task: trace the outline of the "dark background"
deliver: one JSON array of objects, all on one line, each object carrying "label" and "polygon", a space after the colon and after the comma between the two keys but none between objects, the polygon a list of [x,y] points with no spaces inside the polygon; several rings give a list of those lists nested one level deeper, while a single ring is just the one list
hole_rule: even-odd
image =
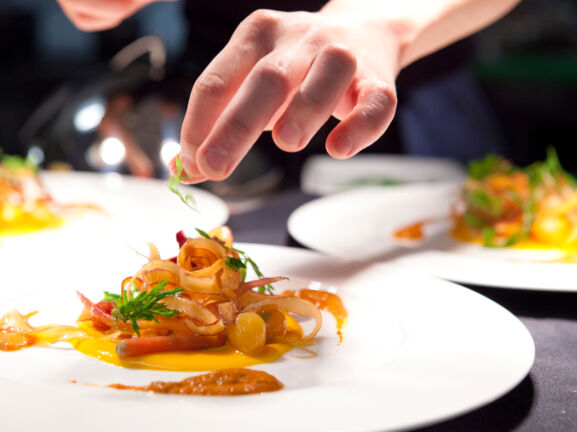
[{"label": "dark background", "polygon": [[[0,145],[6,153],[25,154],[32,144],[43,146],[46,153],[45,165],[62,159],[77,169],[93,169],[79,157],[70,156],[55,140],[67,140],[65,135],[50,136],[51,121],[49,113],[39,129],[30,134],[29,120],[47,100],[62,99],[60,106],[65,106],[66,100],[97,83],[107,86],[106,79],[117,80],[117,76],[111,75],[108,63],[113,55],[140,36],[154,34],[164,42],[168,55],[168,74],[161,91],[184,107],[196,70],[182,58],[186,45],[187,23],[182,12],[183,2],[166,2],[150,5],[117,28],[109,31],[90,33],[80,32],[66,19],[55,0],[2,0],[0,8]],[[576,127],[577,107],[577,5],[574,0],[525,0],[513,12],[497,23],[466,40],[467,53],[465,66],[476,82],[495,119],[495,126],[504,143],[498,149],[518,164],[525,164],[544,157],[546,147],[555,145],[565,166],[571,172],[577,171]],[[409,153],[402,140],[394,144],[373,146],[369,151]],[[299,157],[268,148],[272,162],[283,165],[285,159],[300,162]],[[465,163],[472,153],[456,151],[454,156]],[[467,148],[467,142],[455,143],[455,149]],[[397,125],[392,125],[390,136],[394,136]],[[401,72],[400,81],[410,74]],[[451,125],[451,118],[446,118],[446,124]],[[310,152],[323,150],[318,146]],[[404,94],[401,90],[399,95],[401,102]]]}]

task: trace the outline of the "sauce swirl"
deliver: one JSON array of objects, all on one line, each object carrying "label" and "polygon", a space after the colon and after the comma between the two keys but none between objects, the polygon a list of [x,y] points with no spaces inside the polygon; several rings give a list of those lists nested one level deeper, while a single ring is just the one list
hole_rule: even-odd
[{"label": "sauce swirl", "polygon": [[120,384],[113,384],[105,386],[113,389],[139,391],[166,394],[193,395],[233,396],[253,394],[277,391],[283,389],[283,384],[273,376],[263,371],[240,368],[230,368],[216,371],[186,378],[180,381],[174,382],[157,381],[145,386],[131,386]]}]

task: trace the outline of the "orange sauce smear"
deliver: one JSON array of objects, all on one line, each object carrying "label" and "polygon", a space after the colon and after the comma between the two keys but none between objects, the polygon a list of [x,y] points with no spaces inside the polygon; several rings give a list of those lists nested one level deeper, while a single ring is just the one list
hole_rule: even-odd
[{"label": "orange sauce smear", "polygon": [[139,391],[166,394],[193,395],[235,396],[277,391],[283,389],[283,384],[273,376],[263,371],[240,368],[232,368],[212,372],[200,375],[189,377],[177,382],[156,381],[144,386],[131,386],[120,384],[113,384],[105,386],[113,389]]},{"label": "orange sauce smear", "polygon": [[424,237],[424,232],[423,230],[425,225],[431,221],[428,220],[423,220],[401,228],[395,231],[393,235],[395,239],[403,241],[421,241]]},{"label": "orange sauce smear", "polygon": [[319,309],[329,312],[335,318],[337,326],[337,331],[339,338],[339,343],[342,343],[343,337],[342,330],[346,322],[346,318],[348,317],[348,313],[341,299],[338,295],[326,291],[307,289],[301,289],[297,291],[288,290],[283,292],[283,295],[293,295],[311,302]]}]

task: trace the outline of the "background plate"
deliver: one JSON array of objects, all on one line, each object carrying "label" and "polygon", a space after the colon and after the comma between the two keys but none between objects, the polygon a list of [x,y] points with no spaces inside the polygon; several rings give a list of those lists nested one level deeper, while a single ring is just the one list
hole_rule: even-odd
[{"label": "background plate", "polygon": [[344,160],[338,160],[326,155],[314,155],[308,158],[304,164],[301,176],[301,188],[304,193],[323,195],[340,192],[364,185],[391,185],[407,183],[429,183],[441,181],[459,181],[465,178],[465,172],[463,166],[450,158],[426,157],[421,157],[402,155],[363,154]]},{"label": "background plate", "polygon": [[[61,227],[15,236],[0,237],[0,260],[1,266],[0,291],[16,288],[21,291],[37,284],[43,286],[49,280],[53,290],[74,280],[76,272],[70,272],[71,268],[84,268],[91,262],[91,273],[109,270],[115,263],[106,258],[116,250],[131,252],[127,246],[135,247],[140,251],[147,253],[145,242],[152,242],[173,252],[177,251],[175,237],[176,231],[183,230],[190,235],[196,235],[194,228],[198,227],[208,231],[227,222],[229,214],[226,204],[216,196],[200,189],[180,185],[183,192],[190,192],[195,198],[198,211],[194,211],[185,206],[180,199],[168,190],[167,181],[137,178],[115,174],[71,173],[42,173],[42,181],[56,202],[64,204],[92,204],[100,207],[102,211],[87,210],[65,222]],[[23,271],[21,263],[26,263],[27,267]]]},{"label": "background plate", "polygon": [[[301,244],[330,256],[345,260],[358,261],[368,260],[394,262],[415,272],[439,277],[461,283],[493,287],[557,291],[577,291],[577,264],[556,262],[563,253],[555,250],[526,250],[510,248],[486,248],[479,245],[455,241],[449,234],[451,223],[448,217],[452,204],[458,200],[459,183],[444,182],[419,185],[412,184],[398,186],[394,188],[372,187],[361,188],[317,199],[302,206],[292,213],[288,221],[288,230],[292,237]],[[425,220],[435,221],[425,225],[426,240],[417,246],[402,245],[392,237],[397,229]]]}]

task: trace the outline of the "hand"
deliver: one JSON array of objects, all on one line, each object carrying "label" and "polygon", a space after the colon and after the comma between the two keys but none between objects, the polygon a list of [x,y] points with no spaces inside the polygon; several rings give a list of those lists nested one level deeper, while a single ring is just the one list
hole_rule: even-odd
[{"label": "hand", "polygon": [[115,27],[128,17],[132,15],[143,7],[157,0],[58,0],[61,7],[70,20],[80,29],[86,31],[96,31],[109,29]]},{"label": "hand", "polygon": [[[376,141],[386,130],[394,115],[397,102],[394,82],[400,68],[400,37],[392,20],[390,25],[353,12],[342,14],[321,11],[317,13],[264,11],[255,12],[240,24],[227,45],[208,66],[194,84],[182,129],[180,157],[189,183],[211,180],[222,180],[229,176],[264,130],[270,130],[277,146],[288,153],[302,150],[317,131],[332,115],[341,121],[327,137],[326,151],[335,158],[348,158]],[[174,160],[170,169],[175,172]]]}]

